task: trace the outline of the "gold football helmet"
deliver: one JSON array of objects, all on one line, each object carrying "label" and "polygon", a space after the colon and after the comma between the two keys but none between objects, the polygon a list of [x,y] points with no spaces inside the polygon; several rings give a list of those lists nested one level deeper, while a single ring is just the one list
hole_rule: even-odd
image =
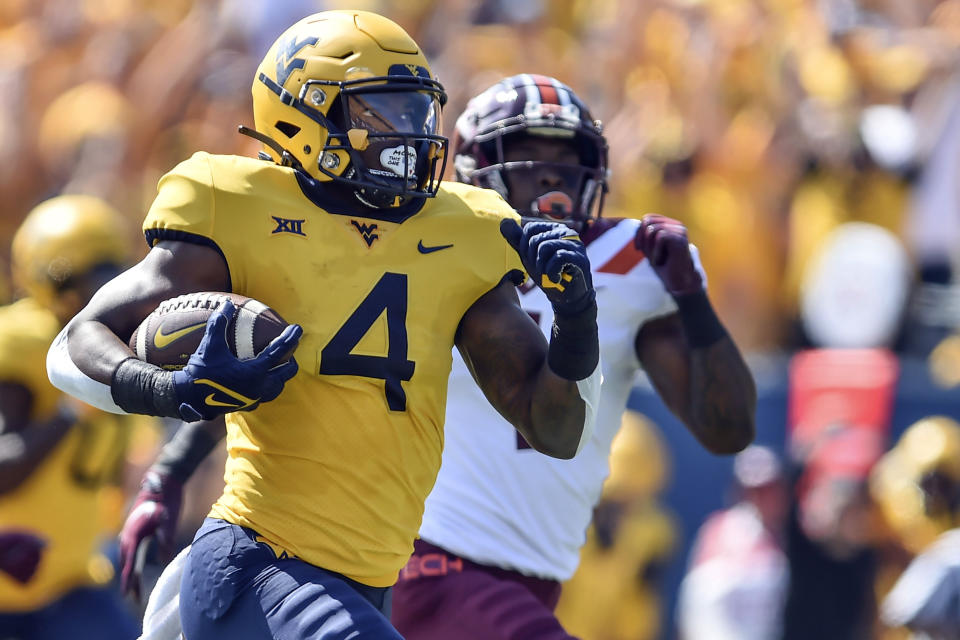
[{"label": "gold football helmet", "polygon": [[47,308],[56,309],[60,297],[77,284],[78,280],[98,267],[107,266],[115,273],[128,261],[129,254],[124,232],[126,221],[109,205],[97,197],[82,195],[65,195],[52,198],[37,205],[28,215],[14,235],[12,246],[12,268],[15,285],[29,296]]},{"label": "gold football helmet", "polygon": [[930,416],[916,422],[906,429],[897,444],[879,461],[871,476],[871,491],[889,524],[908,549],[919,553],[940,534],[957,525],[960,496],[960,424],[947,416]]},{"label": "gold football helmet", "polygon": [[316,180],[348,184],[365,204],[380,208],[396,206],[412,198],[435,196],[445,165],[447,139],[439,135],[441,108],[447,97],[416,42],[399,26],[385,17],[362,11],[327,11],[306,17],[285,31],[268,51],[257,71],[252,88],[255,131],[241,127],[242,132],[264,142],[266,154],[275,162],[301,170]]}]

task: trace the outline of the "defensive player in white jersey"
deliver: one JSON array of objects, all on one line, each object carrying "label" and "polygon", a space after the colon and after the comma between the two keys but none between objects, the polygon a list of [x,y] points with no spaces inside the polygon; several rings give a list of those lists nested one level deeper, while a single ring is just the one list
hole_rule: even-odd
[{"label": "defensive player in white jersey", "polygon": [[[728,454],[744,448],[753,437],[754,385],[737,349],[715,317],[703,289],[703,278],[681,223],[652,215],[642,221],[599,218],[606,185],[606,144],[599,124],[569,87],[544,76],[521,75],[504,80],[475,98],[458,120],[453,144],[458,180],[498,190],[521,215],[564,221],[578,229],[587,245],[597,292],[604,381],[595,435],[572,461],[553,461],[529,448],[513,427],[490,408],[461,358],[455,356],[447,404],[443,460],[438,482],[430,497],[415,554],[403,571],[394,592],[393,622],[406,638],[568,638],[553,614],[561,582],[573,574],[591,513],[608,471],[607,457],[637,369],[642,364],[665,401],[709,450]],[[133,560],[137,548],[151,537],[172,541],[184,481],[216,443],[223,426],[196,422],[180,431],[151,469],[121,535],[124,586],[136,590],[140,576]],[[522,304],[546,333],[553,320],[549,301],[529,283],[519,289]],[[177,594],[165,586],[179,579],[176,561],[164,573],[152,599]],[[164,611],[164,602],[154,602],[148,610]],[[166,622],[145,620],[145,629]]]},{"label": "defensive player in white jersey", "polygon": [[[473,99],[457,121],[453,145],[458,180],[497,190],[521,215],[561,220],[577,228],[587,246],[596,289],[603,380],[597,426],[589,444],[573,460],[554,460],[534,452],[502,417],[490,409],[463,360],[456,357],[449,383],[442,468],[428,500],[415,551],[394,589],[393,623],[407,640],[569,638],[553,614],[562,582],[573,575],[592,512],[608,470],[608,456],[638,368],[642,366],[665,402],[707,449],[716,453],[734,453],[749,444],[754,432],[755,386],[738,350],[711,310],[695,249],[689,245],[683,225],[663,216],[647,216],[643,220],[599,218],[607,173],[606,146],[600,125],[572,90],[553,78],[526,74],[507,78]],[[554,320],[546,297],[529,282],[520,288],[521,304],[546,333]]]}]

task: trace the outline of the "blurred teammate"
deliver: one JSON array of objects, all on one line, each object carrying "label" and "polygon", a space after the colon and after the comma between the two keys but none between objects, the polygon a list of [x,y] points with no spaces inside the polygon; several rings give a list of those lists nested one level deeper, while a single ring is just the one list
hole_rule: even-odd
[{"label": "blurred teammate", "polygon": [[[227,413],[227,487],[195,538],[184,567],[180,593],[182,628],[189,639],[398,637],[386,617],[390,587],[411,552],[423,506],[441,461],[443,413],[453,345],[458,347],[488,399],[540,451],[567,459],[581,450],[591,435],[600,378],[595,296],[584,246],[566,226],[546,223],[518,225],[516,213],[495,193],[466,185],[440,183],[447,143],[438,133],[444,93],[415,42],[398,26],[377,14],[335,10],[307,17],[284,32],[264,58],[253,84],[254,119],[266,151],[262,160],[197,153],[165,176],[143,226],[152,250],[142,262],[104,287],[55,344],[48,359],[53,380],[90,403],[120,411],[207,421]],[[228,351],[224,331],[232,305],[226,302],[210,318],[203,341],[183,371],[169,372],[136,359],[124,343],[137,325],[162,299],[195,291],[232,291],[259,299],[299,325],[292,325],[254,360],[240,361]],[[522,269],[544,288],[556,317],[549,345],[519,303],[514,285]],[[296,363],[286,355],[299,344]]]},{"label": "blurred teammate", "polygon": [[912,554],[920,553],[945,532],[960,525],[960,424],[945,416],[931,416],[916,422],[906,429],[895,446],[880,459],[871,475],[870,490],[890,528],[904,548]]},{"label": "blurred teammate", "polygon": [[14,236],[12,251],[15,282],[28,296],[0,310],[0,530],[0,597],[0,630],[22,640],[63,639],[124,640],[136,637],[136,627],[116,593],[105,588],[112,576],[112,566],[97,550],[105,530],[102,487],[118,481],[126,451],[127,429],[116,416],[83,410],[81,418],[47,378],[45,364],[46,351],[64,323],[79,310],[102,283],[119,273],[128,258],[122,218],[103,201],[89,196],[70,195],[50,199],[32,210]]},{"label": "blurred teammate", "polygon": [[[571,89],[553,78],[520,74],[501,81],[473,99],[457,121],[453,147],[458,180],[496,190],[522,215],[563,222],[581,231],[597,287],[598,323],[604,376],[597,428],[581,454],[566,462],[538,455],[501,416],[488,407],[464,360],[456,358],[451,373],[442,467],[426,508],[414,554],[395,588],[393,621],[408,640],[484,638],[568,638],[553,614],[563,582],[574,573],[591,515],[608,471],[608,457],[637,369],[643,367],[666,404],[710,451],[729,454],[745,447],[754,435],[755,386],[738,350],[715,315],[708,300],[696,256],[679,221],[648,215],[641,221],[599,217],[606,188],[607,143],[585,104]],[[527,284],[519,288],[522,306],[549,336],[554,317],[548,300],[540,290]]]},{"label": "blurred teammate", "polygon": [[906,429],[895,446],[881,458],[871,474],[871,492],[896,540],[913,558],[884,600],[880,611],[882,622],[893,627],[905,626],[915,633],[915,638],[947,639],[960,638],[960,613],[956,605],[960,596],[960,504],[960,424],[947,416],[931,416],[919,420]]}]

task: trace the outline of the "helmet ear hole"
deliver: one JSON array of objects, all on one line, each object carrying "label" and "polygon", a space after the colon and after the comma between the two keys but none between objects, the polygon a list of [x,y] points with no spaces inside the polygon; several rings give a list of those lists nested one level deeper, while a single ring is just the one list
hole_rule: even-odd
[{"label": "helmet ear hole", "polygon": [[283,121],[278,121],[275,125],[276,128],[289,138],[293,138],[295,136],[299,133],[301,129],[300,127],[289,122]]}]

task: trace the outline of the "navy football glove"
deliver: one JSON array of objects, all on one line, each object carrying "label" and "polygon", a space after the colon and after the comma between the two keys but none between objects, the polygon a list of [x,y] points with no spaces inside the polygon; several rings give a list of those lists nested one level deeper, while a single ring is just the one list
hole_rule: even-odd
[{"label": "navy football glove", "polygon": [[286,382],[298,372],[298,365],[290,355],[296,347],[302,334],[302,328],[295,324],[289,326],[256,357],[249,360],[240,360],[230,351],[226,333],[227,325],[235,310],[233,302],[227,299],[208,319],[204,337],[184,368],[173,373],[173,385],[178,399],[180,417],[187,422],[209,420],[229,412],[254,410],[260,403],[273,400],[280,394]]},{"label": "navy football glove", "polygon": [[500,225],[500,231],[512,248],[519,254],[522,264],[533,281],[544,291],[554,310],[554,323],[551,331],[547,361],[551,370],[560,377],[573,381],[583,380],[593,373],[599,363],[599,348],[596,319],[597,309],[589,262],[585,247],[575,232],[565,225],[548,222],[528,222],[521,228],[513,219],[504,219]]},{"label": "navy football glove", "polygon": [[542,289],[551,303],[556,315],[572,317],[589,309],[595,304],[595,293],[592,283],[590,266],[585,247],[575,232],[563,224],[548,222],[528,222],[521,228],[513,219],[503,219],[500,224],[500,231],[510,245],[518,254],[524,267],[534,283]]}]

